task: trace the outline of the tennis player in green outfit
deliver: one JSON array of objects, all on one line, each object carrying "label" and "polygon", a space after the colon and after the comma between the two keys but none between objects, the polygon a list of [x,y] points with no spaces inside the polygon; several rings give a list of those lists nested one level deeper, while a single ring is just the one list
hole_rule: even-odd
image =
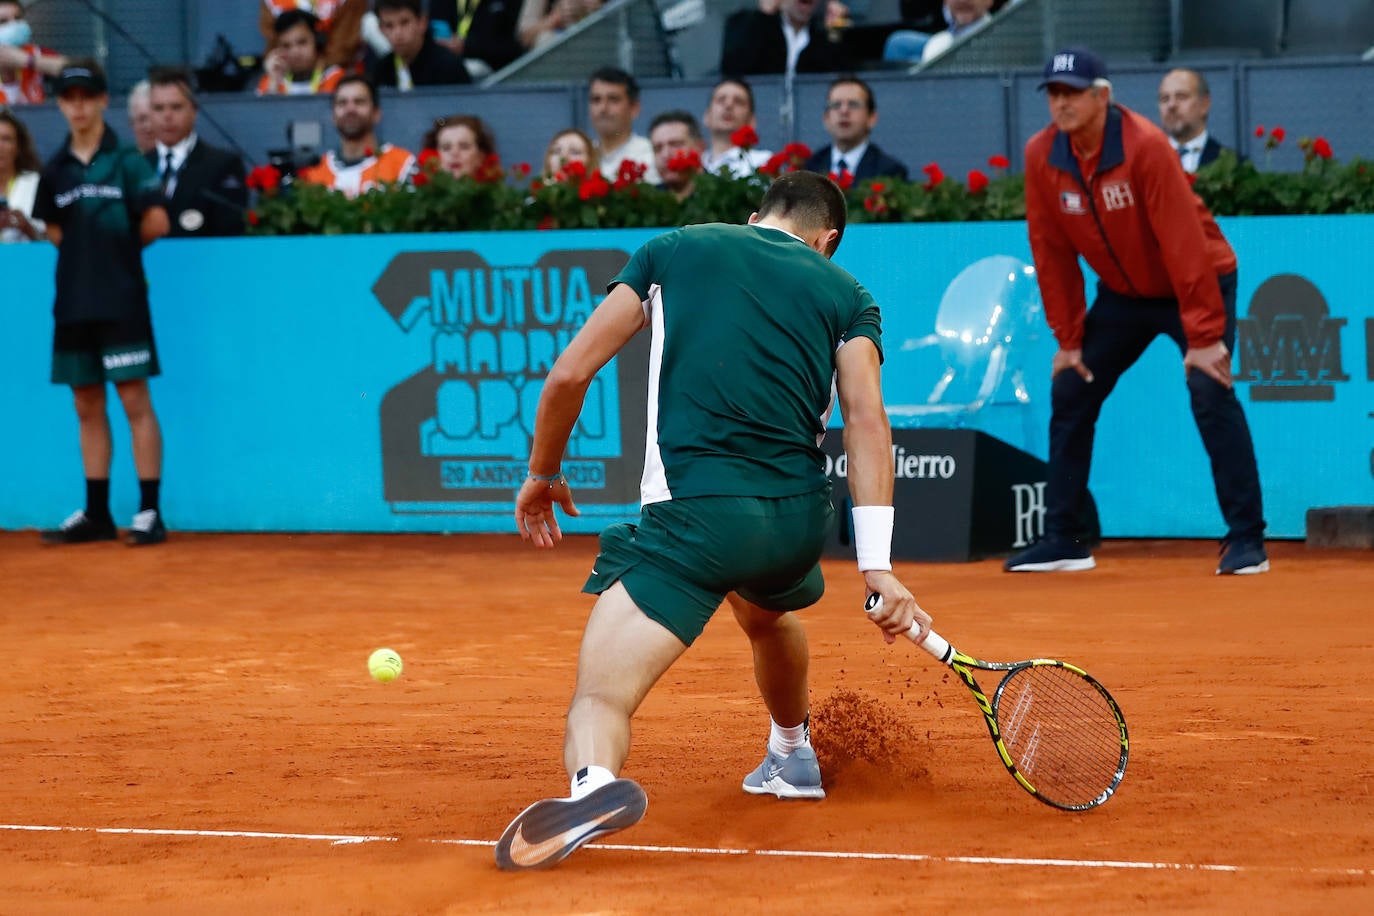
[{"label": "tennis player in green outfit", "polygon": [[516,498],[516,527],[535,547],[550,548],[562,537],[553,504],[572,516],[578,513],[560,464],[590,381],[641,330],[651,330],[647,441],[640,521],[607,527],[585,591],[599,595],[584,632],[574,696],[568,713],[564,758],[571,781],[571,796],[537,801],[514,819],[495,847],[498,866],[515,870],[552,866],[589,840],[642,820],[648,801],[639,784],[617,777],[628,754],[631,717],[655,682],[692,643],[725,598],[752,644],[756,680],[772,721],[765,760],[743,780],[744,791],[786,798],[822,798],[825,792],[808,733],[808,640],[794,612],[818,602],[825,588],[818,561],[835,518],[820,444],[836,392],[843,415],[859,567],[867,590],[884,598],[873,619],[890,642],[920,620],[923,639],[931,620],[891,571],[892,489],[891,434],[880,387],[881,334],[879,309],[864,287],[830,260],[845,229],[845,201],[838,187],[823,175],[798,171],[778,178],[747,226],[715,224],[682,228],[647,242],[609,284],[610,292],[552,367],[539,401],[528,476]]}]

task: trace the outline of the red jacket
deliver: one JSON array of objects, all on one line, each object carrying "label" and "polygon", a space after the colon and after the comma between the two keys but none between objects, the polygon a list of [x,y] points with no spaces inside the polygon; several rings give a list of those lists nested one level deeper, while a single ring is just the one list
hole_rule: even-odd
[{"label": "red jacket", "polygon": [[1067,136],[1052,125],[1033,136],[1026,145],[1026,205],[1029,236],[1047,319],[1062,349],[1081,349],[1086,302],[1078,258],[1081,254],[1108,289],[1130,298],[1177,299],[1189,348],[1209,347],[1223,338],[1226,317],[1216,277],[1236,270],[1236,257],[1204,203],[1193,192],[1176,153],[1159,127],[1137,114],[1115,104],[1109,108],[1102,147],[1096,161],[1078,159]]}]

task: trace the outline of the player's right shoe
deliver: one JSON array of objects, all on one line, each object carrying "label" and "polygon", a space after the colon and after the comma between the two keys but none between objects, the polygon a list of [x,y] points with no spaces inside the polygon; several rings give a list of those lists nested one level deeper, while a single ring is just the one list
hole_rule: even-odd
[{"label": "player's right shoe", "polygon": [[647,796],[638,784],[629,779],[616,779],[579,799],[563,798],[541,800],[521,812],[507,827],[495,848],[496,863],[502,870],[526,870],[553,867],[590,840],[637,824],[644,816],[647,806]]},{"label": "player's right shoe", "polygon": [[117,539],[117,530],[112,518],[107,517],[103,520],[96,520],[87,515],[84,510],[76,510],[56,529],[41,532],[41,540],[47,544],[73,544],[112,540]]},{"label": "player's right shoe", "polygon": [[1096,566],[1090,550],[1075,541],[1061,538],[1046,537],[1040,540],[1028,548],[1010,557],[1003,565],[1006,572],[1066,572],[1091,570]]},{"label": "player's right shoe", "polygon": [[826,796],[822,784],[820,767],[813,749],[804,745],[782,759],[769,750],[760,766],[744,778],[743,785],[744,792],[757,795],[772,794],[782,799],[796,798],[811,799],[822,799]]}]

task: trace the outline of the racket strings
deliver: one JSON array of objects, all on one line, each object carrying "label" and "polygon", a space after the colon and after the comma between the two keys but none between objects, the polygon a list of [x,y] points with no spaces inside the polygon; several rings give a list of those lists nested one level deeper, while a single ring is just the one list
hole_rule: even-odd
[{"label": "racket strings", "polygon": [[1115,708],[1092,681],[1059,665],[1040,665],[1014,670],[1003,683],[997,699],[996,716],[1003,743],[1016,767],[1045,799],[1064,806],[1082,806],[1095,802],[1118,782],[1122,751],[1121,732]]}]

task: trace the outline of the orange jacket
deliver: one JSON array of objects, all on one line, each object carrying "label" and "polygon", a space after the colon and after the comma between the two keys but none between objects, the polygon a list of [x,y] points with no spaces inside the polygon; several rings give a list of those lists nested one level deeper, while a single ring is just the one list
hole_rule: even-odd
[{"label": "orange jacket", "polygon": [[[43,77],[37,67],[26,64],[18,73],[16,81],[18,92],[12,98],[1,85],[0,87],[0,105],[38,104],[45,101]],[[31,61],[52,53],[30,43],[19,48],[28,55]]]},{"label": "orange jacket", "polygon": [[269,52],[275,47],[274,23],[278,15],[290,9],[301,9],[313,13],[320,22],[320,28],[329,36],[324,54],[326,64],[349,68],[359,60],[362,41],[361,34],[361,20],[368,9],[368,0],[276,0],[263,0],[260,9],[259,26]]},{"label": "orange jacket", "polygon": [[384,143],[378,152],[351,166],[347,166],[330,150],[317,165],[301,170],[298,174],[299,180],[305,183],[323,185],[352,197],[383,184],[408,181],[416,168],[416,158],[408,151]]},{"label": "orange jacket", "polygon": [[342,68],[335,66],[324,68],[317,68],[311,79],[297,81],[288,76],[280,80],[275,79],[265,72],[260,79],[256,91],[256,95],[289,95],[332,94],[345,74]]},{"label": "orange jacket", "polygon": [[1033,136],[1025,147],[1027,224],[1046,316],[1062,349],[1081,349],[1086,304],[1080,254],[1108,288],[1128,298],[1177,299],[1189,347],[1208,347],[1223,338],[1226,317],[1216,277],[1236,270],[1236,257],[1204,203],[1193,192],[1176,153],[1159,127],[1117,104],[1109,108],[1103,144],[1095,165],[1089,158],[1084,164],[1091,172],[1086,179],[1068,136],[1051,125]]}]

